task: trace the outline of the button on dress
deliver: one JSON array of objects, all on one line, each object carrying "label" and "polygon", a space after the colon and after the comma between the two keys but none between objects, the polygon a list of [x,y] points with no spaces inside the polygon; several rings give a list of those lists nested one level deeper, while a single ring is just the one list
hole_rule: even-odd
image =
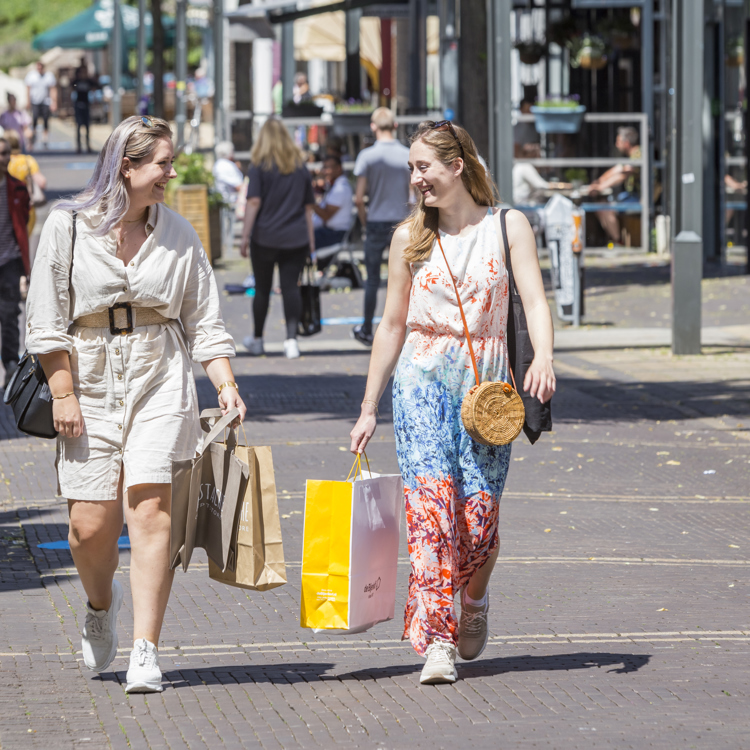
[{"label": "button on dress", "polygon": [[[170,483],[172,461],[194,457],[201,441],[197,394],[191,364],[235,355],[234,341],[226,330],[220,311],[220,300],[213,272],[200,240],[189,222],[163,205],[153,205],[148,213],[146,241],[127,267],[116,255],[117,244],[114,230],[101,238],[93,233],[101,217],[94,211],[80,212],[77,218],[77,233],[71,273],[72,216],[68,211],[52,210],[42,231],[27,300],[26,349],[35,355],[64,350],[70,353],[74,390],[81,406],[85,427],[81,438],[58,437],[56,466],[60,494],[69,499],[99,501],[116,500],[120,474],[124,472],[124,489],[143,483]],[[171,322],[134,328],[133,334],[112,334],[108,328],[87,328],[71,323],[82,316],[99,313],[122,301],[157,310]]]}]

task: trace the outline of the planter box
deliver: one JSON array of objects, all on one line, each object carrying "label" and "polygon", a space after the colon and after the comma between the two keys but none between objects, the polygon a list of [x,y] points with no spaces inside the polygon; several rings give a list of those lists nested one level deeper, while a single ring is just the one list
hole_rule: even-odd
[{"label": "planter box", "polygon": [[209,218],[208,193],[206,185],[180,185],[174,191],[173,203],[172,207],[192,224],[210,261],[212,260],[212,251]]},{"label": "planter box", "polygon": [[580,105],[576,107],[549,107],[531,106],[531,112],[535,117],[535,127],[538,133],[556,133],[573,134],[580,131],[586,107]]},{"label": "planter box", "polygon": [[367,135],[371,133],[370,124],[372,111],[364,111],[362,112],[337,112],[333,113],[334,132],[338,135],[357,135],[355,134]]}]

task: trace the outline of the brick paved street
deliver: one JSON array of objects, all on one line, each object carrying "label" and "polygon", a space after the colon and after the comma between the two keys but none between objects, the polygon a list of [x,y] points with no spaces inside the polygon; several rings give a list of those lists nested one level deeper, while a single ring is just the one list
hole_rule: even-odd
[{"label": "brick paved street", "polygon": [[[119,627],[121,649],[111,671],[98,677],[81,665],[80,635],[86,599],[68,552],[39,549],[38,544],[66,538],[66,508],[55,492],[53,444],[17,434],[5,406],[0,409],[0,739],[3,748],[328,748],[340,746],[371,748],[750,748],[750,610],[750,348],[709,349],[703,357],[673,358],[662,349],[567,350],[556,355],[559,387],[555,402],[555,431],[532,448],[523,438],[515,444],[501,512],[502,551],[491,589],[491,640],[481,660],[458,664],[459,682],[452,686],[419,687],[420,658],[400,638],[409,562],[402,543],[396,619],[356,636],[327,636],[299,628],[300,560],[305,478],[344,478],[351,464],[347,438],[363,392],[369,353],[346,345],[349,329],[340,325],[301,345],[305,356],[291,363],[275,352],[261,359],[238,356],[235,372],[249,410],[245,426],[251,443],[272,445],[290,584],[263,594],[225,587],[208,579],[205,555],[198,551],[187,575],[178,571],[159,647],[166,688],[162,695],[125,695],[123,687],[132,632],[127,551],[122,551],[118,577],[127,592]],[[382,420],[369,453],[375,471],[397,470],[388,397],[381,404]],[[224,311],[237,341],[250,331],[249,299],[227,296]],[[357,314],[362,293],[324,295],[324,316]],[[280,298],[274,297],[268,340],[281,341]],[[241,279],[245,269],[231,262],[219,274],[220,284]],[[212,388],[204,378],[198,387],[204,406],[213,406]],[[734,290],[746,276],[717,280]],[[744,306],[748,298],[728,291],[725,298]],[[748,322],[739,312],[730,323]]]}]

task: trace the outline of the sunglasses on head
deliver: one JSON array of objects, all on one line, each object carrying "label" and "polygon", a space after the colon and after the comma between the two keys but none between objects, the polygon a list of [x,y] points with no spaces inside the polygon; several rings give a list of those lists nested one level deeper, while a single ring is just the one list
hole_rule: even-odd
[{"label": "sunglasses on head", "polygon": [[142,116],[141,119],[142,124],[147,127],[154,127],[154,124],[151,118],[146,116]]},{"label": "sunglasses on head", "polygon": [[458,144],[461,152],[461,157],[465,162],[465,157],[463,145],[462,145],[450,120],[440,120],[442,121],[435,122],[431,125],[431,129],[437,132],[449,131]]}]

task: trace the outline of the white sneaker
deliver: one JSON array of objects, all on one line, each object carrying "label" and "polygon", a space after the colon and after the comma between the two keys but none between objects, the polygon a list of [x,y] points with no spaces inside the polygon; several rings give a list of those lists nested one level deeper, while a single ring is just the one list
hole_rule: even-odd
[{"label": "white sneaker", "polygon": [[243,344],[250,355],[255,356],[260,356],[264,355],[264,347],[262,338],[258,339],[253,337],[248,336],[243,339]]},{"label": "white sneaker", "polygon": [[295,359],[300,357],[300,353],[297,341],[296,339],[291,338],[284,341],[284,353],[287,359]]},{"label": "white sneaker", "polygon": [[113,580],[112,587],[112,600],[109,610],[95,610],[87,603],[87,613],[82,635],[82,652],[85,665],[92,671],[101,672],[107,669],[115,658],[118,646],[117,625],[117,616],[123,600],[123,592],[119,581]]},{"label": "white sneaker", "polygon": [[425,654],[427,661],[421,673],[420,684],[435,684],[452,683],[457,680],[457,672],[455,668],[456,646],[447,640],[435,638],[428,647]]},{"label": "white sneaker", "polygon": [[162,683],[162,674],[158,662],[158,653],[154,644],[144,639],[137,639],[130,657],[130,664],[127,673],[127,678],[126,692],[131,693],[161,692],[163,690]]},{"label": "white sneaker", "polygon": [[474,606],[465,602],[466,588],[463,588],[461,598],[461,613],[459,625],[458,646],[458,652],[461,658],[468,661],[478,658],[486,647],[488,640],[489,588],[485,596],[485,602],[483,606]]}]

